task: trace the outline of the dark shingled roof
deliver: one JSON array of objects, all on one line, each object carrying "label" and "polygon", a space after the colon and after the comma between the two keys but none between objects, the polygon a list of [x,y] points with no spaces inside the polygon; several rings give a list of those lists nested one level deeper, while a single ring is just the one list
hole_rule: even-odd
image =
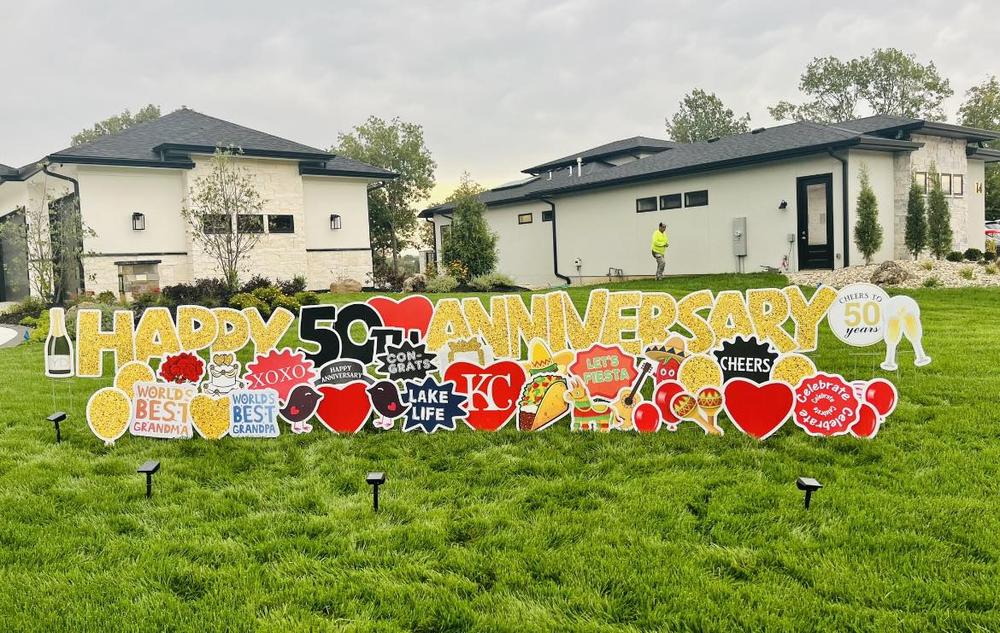
[{"label": "dark shingled roof", "polygon": [[660,152],[675,147],[681,144],[672,141],[639,136],[618,140],[578,152],[525,169],[522,173],[536,174],[551,169],[575,164],[578,157],[586,161],[641,152]]},{"label": "dark shingled roof", "polygon": [[888,115],[876,115],[833,124],[837,127],[865,134],[872,134],[882,136],[891,136],[899,133],[920,132],[957,138],[963,138],[972,142],[1000,139],[1000,133],[994,131],[914,118]]},{"label": "dark shingled roof", "polygon": [[[713,142],[706,141],[687,144],[679,144],[670,150],[617,166],[585,173],[581,176],[569,176],[566,171],[555,172],[551,180],[543,176],[520,186],[488,191],[480,195],[480,199],[488,205],[504,204],[593,188],[612,186],[685,174],[739,166],[849,147],[854,147],[890,151],[910,151],[921,146],[912,142],[871,136],[840,128],[803,121],[766,129],[761,131],[725,137]],[[451,210],[454,205],[446,203],[423,211],[420,216],[426,217]]]},{"label": "dark shingled roof", "polygon": [[0,164],[0,177],[5,176],[10,176],[18,174],[18,170],[12,167],[2,164]]},{"label": "dark shingled roof", "polygon": [[151,121],[136,125],[116,134],[102,137],[90,142],[67,148],[48,157],[52,162],[103,164],[132,164],[148,166],[191,166],[185,154],[211,152],[217,147],[237,147],[247,156],[287,158],[310,162],[315,167],[310,171],[316,175],[353,175],[367,177],[390,178],[395,176],[389,171],[347,158],[336,157],[328,152],[209,116],[184,108]]}]

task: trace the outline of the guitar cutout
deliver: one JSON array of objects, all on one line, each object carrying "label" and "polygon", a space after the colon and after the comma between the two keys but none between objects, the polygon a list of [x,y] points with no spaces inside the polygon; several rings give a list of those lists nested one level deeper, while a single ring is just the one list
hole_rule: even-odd
[{"label": "guitar cutout", "polygon": [[636,395],[652,368],[649,362],[643,361],[639,368],[639,376],[631,387],[627,387],[620,390],[617,396],[611,404],[615,420],[615,428],[624,431],[630,431],[635,429],[633,416],[636,405]]}]

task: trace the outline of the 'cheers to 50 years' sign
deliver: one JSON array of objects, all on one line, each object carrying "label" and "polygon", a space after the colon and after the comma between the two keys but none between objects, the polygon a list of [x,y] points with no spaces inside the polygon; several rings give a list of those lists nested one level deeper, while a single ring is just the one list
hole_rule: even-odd
[{"label": "'cheers to 50 years' sign", "polygon": [[[888,297],[882,289],[864,284],[839,290],[821,286],[809,298],[797,287],[691,293],[679,299],[659,292],[593,290],[580,311],[564,290],[530,296],[492,296],[486,305],[477,298],[431,300],[418,294],[399,300],[381,296],[343,306],[323,305],[302,307],[297,322],[300,349],[279,348],[278,343],[296,322],[296,315],[280,307],[265,319],[257,310],[180,306],[173,315],[163,307],[148,308],[136,323],[132,311],[116,311],[111,328],[102,328],[100,311],[83,309],[76,317],[75,374],[82,377],[102,377],[110,354],[115,370],[114,385],[94,392],[87,405],[87,421],[96,435],[111,444],[124,434],[163,438],[277,437],[285,425],[292,433],[308,433],[318,424],[335,433],[355,433],[366,427],[430,433],[466,425],[475,430],[496,431],[513,422],[524,433],[564,423],[574,430],[653,432],[691,422],[710,435],[723,435],[722,418],[743,433],[765,440],[790,420],[809,435],[873,437],[897,403],[896,389],[886,379],[852,380],[819,371],[805,353],[816,349],[819,325],[825,317],[837,337],[852,345],[887,344],[886,369],[896,369],[896,347],[904,335],[914,347],[917,366],[931,361],[922,351],[919,307],[909,297]],[[245,368],[235,354],[249,345],[253,349]]]}]

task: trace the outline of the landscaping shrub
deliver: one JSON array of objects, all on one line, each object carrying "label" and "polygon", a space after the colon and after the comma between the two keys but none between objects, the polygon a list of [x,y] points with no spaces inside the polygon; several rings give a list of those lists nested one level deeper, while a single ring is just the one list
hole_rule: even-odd
[{"label": "landscaping shrub", "polygon": [[974,277],[974,270],[972,266],[967,266],[962,268],[959,272],[960,277],[967,280],[972,280]]},{"label": "landscaping shrub", "polygon": [[264,301],[252,293],[241,292],[234,295],[230,298],[229,306],[239,310],[252,307],[257,308],[263,315],[269,315],[271,311],[270,306]]},{"label": "landscaping shrub", "polygon": [[284,308],[290,311],[297,316],[301,306],[299,302],[294,298],[280,293],[270,304],[270,313],[279,308]]},{"label": "landscaping shrub", "polygon": [[269,278],[258,274],[253,276],[241,286],[240,293],[250,293],[260,288],[269,287],[273,285]]},{"label": "landscaping shrub", "polygon": [[921,268],[928,271],[933,270],[934,266],[934,264],[933,260],[926,260],[926,261],[920,263]]},{"label": "landscaping shrub", "polygon": [[935,276],[930,276],[923,281],[922,285],[926,288],[934,288],[940,286],[940,280]]},{"label": "landscaping shrub", "polygon": [[300,275],[296,275],[290,280],[277,280],[277,286],[283,295],[287,295],[291,297],[306,290],[306,280],[304,276]]},{"label": "landscaping shrub", "polygon": [[302,306],[315,305],[320,303],[319,297],[317,293],[310,291],[302,291],[294,293],[294,299]]},{"label": "landscaping shrub", "polygon": [[985,273],[992,275],[997,274],[998,270],[997,265],[993,264],[987,264],[984,269]]},{"label": "landscaping shrub", "polygon": [[963,255],[966,260],[976,262],[980,261],[983,257],[983,252],[978,249],[974,248],[969,248],[964,251]]},{"label": "landscaping shrub", "polygon": [[469,285],[476,290],[481,291],[488,291],[508,289],[515,285],[513,281],[509,276],[499,273],[491,273],[478,276],[470,280]]},{"label": "landscaping shrub", "polygon": [[96,296],[96,300],[98,304],[115,305],[118,301],[118,297],[114,292],[106,290],[100,293]]},{"label": "landscaping shrub", "polygon": [[148,307],[160,306],[164,306],[172,308],[177,306],[174,303],[172,306],[169,300],[165,300],[161,293],[151,292],[147,292],[134,297],[130,306],[137,320]]},{"label": "landscaping shrub", "polygon": [[983,253],[983,262],[991,262],[997,260],[997,254],[994,250],[993,252],[987,250],[987,251]]},{"label": "landscaping shrub", "polygon": [[870,264],[873,256],[881,246],[883,241],[883,229],[878,221],[878,204],[877,199],[871,187],[867,166],[862,163],[860,177],[860,191],[857,198],[856,205],[857,220],[855,226],[854,241],[865,260],[866,265]]},{"label": "landscaping shrub", "polygon": [[951,218],[948,203],[943,192],[939,176],[933,165],[927,177],[932,183],[928,198],[927,214],[928,226],[928,243],[931,253],[938,259],[947,254],[953,243],[953,232],[951,226]]},{"label": "landscaping shrub", "polygon": [[946,256],[946,260],[953,262],[961,262],[964,258],[962,253],[957,251],[950,251]]},{"label": "landscaping shrub", "polygon": [[0,323],[13,324],[24,324],[20,322],[26,318],[37,319],[46,308],[45,304],[39,299],[33,297],[29,297],[0,314]]},{"label": "landscaping shrub", "polygon": [[427,281],[426,290],[432,293],[445,293],[452,292],[458,285],[458,281],[453,276],[445,274],[431,278]]},{"label": "landscaping shrub", "polygon": [[197,279],[193,284],[178,284],[162,288],[161,293],[165,300],[174,306],[181,305],[201,305],[207,307],[227,306],[231,293],[223,280],[210,278]]}]

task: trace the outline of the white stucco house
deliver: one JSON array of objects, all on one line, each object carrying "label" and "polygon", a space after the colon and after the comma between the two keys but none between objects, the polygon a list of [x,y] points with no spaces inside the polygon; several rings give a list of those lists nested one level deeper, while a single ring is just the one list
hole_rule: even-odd
[{"label": "white stucco house", "polygon": [[[182,215],[197,178],[211,171],[211,157],[217,147],[240,149],[239,163],[252,177],[264,201],[263,215],[246,225],[264,234],[245,273],[285,279],[303,274],[309,288],[320,289],[343,277],[364,283],[372,268],[368,215],[368,188],[395,176],[385,170],[183,108],[157,119],[93,141],[50,154],[37,162],[17,169],[0,165],[0,222],[24,222],[25,210],[77,192],[83,222],[94,233],[84,237],[81,271],[69,291],[99,292],[109,290],[127,296],[146,289],[220,276],[215,264],[192,239],[191,229]],[[0,243],[3,277],[0,281],[0,301],[23,298],[29,273],[8,242]]]},{"label": "white stucco house", "polygon": [[[482,193],[488,223],[498,236],[498,270],[531,287],[593,281],[611,276],[638,277],[654,273],[649,240],[658,223],[665,222],[670,243],[666,256],[667,274],[754,272],[769,267],[795,270],[815,268],[828,269],[863,263],[852,237],[861,169],[867,169],[878,203],[884,241],[874,261],[907,257],[904,241],[906,203],[912,177],[924,183],[932,164],[940,174],[950,207],[955,249],[984,248],[984,162],[1000,160],[1000,152],[983,148],[982,143],[1000,138],[1000,133],[910,118],[874,116],[831,125],[800,122],[690,144],[640,137],[625,139],[574,153],[523,170],[527,177]],[[445,203],[422,211],[421,216],[434,223],[438,255],[450,225],[453,206]]]}]

